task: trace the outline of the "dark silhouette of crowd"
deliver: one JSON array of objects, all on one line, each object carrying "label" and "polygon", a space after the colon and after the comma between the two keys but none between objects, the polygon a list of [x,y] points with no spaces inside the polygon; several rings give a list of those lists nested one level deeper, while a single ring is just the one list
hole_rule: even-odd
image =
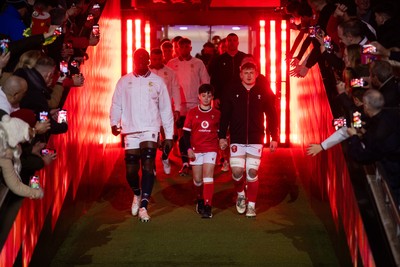
[{"label": "dark silhouette of crowd", "polygon": [[36,0],[5,0],[0,7],[0,132],[2,143],[0,150],[1,176],[0,182],[8,187],[12,193],[22,197],[28,197],[33,199],[42,198],[44,193],[41,187],[37,172],[57,159],[57,152],[52,148],[47,146],[51,134],[62,134],[68,132],[68,120],[67,112],[63,107],[69,92],[71,88],[83,86],[84,82],[84,77],[79,68],[88,58],[86,48],[97,45],[100,39],[99,19],[105,4],[105,0],[72,0],[62,1]]},{"label": "dark silhouette of crowd", "polygon": [[[309,70],[317,63],[319,68],[335,120],[334,121],[337,131],[320,144],[311,144],[308,148],[308,154],[313,156],[347,139],[349,147],[347,152],[352,159],[361,164],[367,164],[376,163],[381,166],[398,207],[400,200],[400,141],[399,107],[400,103],[399,52],[400,48],[399,39],[399,3],[395,1],[351,0],[339,1],[317,0],[289,0],[286,9],[286,15],[291,24],[290,28],[299,31],[300,40],[296,42],[288,54],[287,59],[292,67],[291,73],[293,77],[302,78],[306,76]],[[307,49],[311,44],[310,51],[305,57]]]}]

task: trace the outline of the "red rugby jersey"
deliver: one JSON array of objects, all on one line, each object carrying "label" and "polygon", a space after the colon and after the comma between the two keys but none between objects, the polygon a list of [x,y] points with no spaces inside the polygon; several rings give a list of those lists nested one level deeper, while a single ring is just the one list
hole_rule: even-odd
[{"label": "red rugby jersey", "polygon": [[192,146],[192,148],[195,153],[212,152],[218,152],[218,134],[220,119],[220,111],[216,109],[212,108],[206,111],[201,110],[199,106],[192,109],[187,114],[183,129],[191,132],[191,137],[190,141]]}]

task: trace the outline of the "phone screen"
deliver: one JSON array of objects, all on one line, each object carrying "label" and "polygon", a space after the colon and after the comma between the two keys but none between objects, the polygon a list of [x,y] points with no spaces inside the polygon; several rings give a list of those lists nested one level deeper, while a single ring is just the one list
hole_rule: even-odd
[{"label": "phone screen", "polygon": [[67,123],[67,110],[59,110],[58,113],[57,119],[58,123],[65,123],[63,122]]},{"label": "phone screen", "polygon": [[100,33],[99,29],[99,25],[97,24],[95,24],[94,26],[93,24],[92,31],[93,36],[98,37],[99,37]]},{"label": "phone screen", "polygon": [[44,111],[42,112],[40,112],[39,115],[39,120],[40,122],[44,122],[48,120],[48,112]]},{"label": "phone screen", "polygon": [[9,40],[7,39],[4,39],[0,40],[0,45],[1,53],[6,54],[9,50]]},{"label": "phone screen", "polygon": [[41,150],[41,155],[51,155],[56,153],[56,150],[54,149],[45,148]]},{"label": "phone screen", "polygon": [[352,126],[355,128],[360,128],[362,127],[361,114],[360,112],[354,112],[353,115],[353,121]]},{"label": "phone screen", "polygon": [[346,119],[344,118],[335,118],[337,119],[333,119],[332,124],[335,128],[336,130],[345,126],[346,126]]}]

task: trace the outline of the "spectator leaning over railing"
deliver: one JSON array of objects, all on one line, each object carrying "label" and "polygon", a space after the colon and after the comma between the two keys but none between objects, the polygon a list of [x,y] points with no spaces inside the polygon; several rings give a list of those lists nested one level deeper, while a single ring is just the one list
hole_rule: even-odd
[{"label": "spectator leaning over railing", "polygon": [[364,164],[370,164],[379,161],[384,169],[384,176],[392,192],[398,206],[400,202],[400,117],[397,110],[383,109],[384,105],[384,97],[378,90],[370,89],[363,95],[363,105],[365,114],[370,118],[367,131],[362,135],[355,127],[350,127],[346,130],[350,137],[348,150],[349,156],[359,163]]},{"label": "spectator leaning over railing", "polygon": [[21,168],[21,163],[19,158],[21,154],[21,150],[18,143],[29,141],[30,140],[29,125],[23,121],[17,118],[12,118],[8,115],[4,115],[0,123],[0,163],[1,173],[8,188],[15,194],[24,197],[28,197],[34,199],[42,198],[44,194],[42,188],[33,188],[24,184],[19,176],[19,172]]},{"label": "spectator leaning over railing", "polygon": [[371,88],[379,90],[383,95],[385,103],[385,107],[392,108],[399,108],[400,102],[400,82],[399,78],[394,76],[393,69],[391,65],[388,61],[382,60],[376,60],[370,64],[370,82]]}]

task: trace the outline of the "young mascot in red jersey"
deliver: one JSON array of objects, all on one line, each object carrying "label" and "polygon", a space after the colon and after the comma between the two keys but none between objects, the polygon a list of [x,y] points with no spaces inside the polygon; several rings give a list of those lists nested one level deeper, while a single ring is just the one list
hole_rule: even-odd
[{"label": "young mascot in red jersey", "polygon": [[214,190],[214,183],[213,178],[218,149],[218,132],[220,120],[220,111],[212,107],[212,102],[214,95],[214,89],[212,85],[208,84],[202,84],[199,88],[199,96],[200,104],[188,112],[183,128],[184,132],[184,139],[188,148],[188,156],[191,161],[193,172],[193,180],[197,201],[196,209],[197,213],[201,214],[203,218],[212,218],[212,198]]}]

